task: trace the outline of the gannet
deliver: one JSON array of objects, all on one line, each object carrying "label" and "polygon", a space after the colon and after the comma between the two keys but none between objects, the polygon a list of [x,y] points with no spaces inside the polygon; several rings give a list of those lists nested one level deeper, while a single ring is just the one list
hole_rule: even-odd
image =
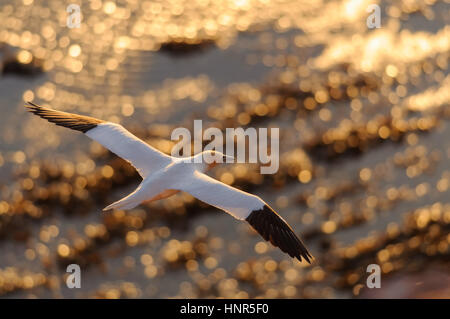
[{"label": "gannet", "polygon": [[[119,124],[101,120],[91,117],[64,112],[41,106],[29,102],[26,106],[29,111],[54,124],[82,132],[134,166],[143,179],[137,189],[127,196],[104,208],[104,210],[117,209],[127,210],[135,207],[144,202],[151,202],[169,197],[181,191],[186,192],[203,202],[222,210],[239,220],[245,220],[265,239],[292,257],[302,261],[302,256],[308,263],[312,257],[303,243],[284,219],[279,215],[265,202],[261,198],[225,184],[205,174],[207,170],[219,163],[223,162],[229,157],[217,151],[207,151],[199,153],[189,158],[180,158],[169,156],[154,148],[132,134]],[[208,164],[198,158],[208,154],[220,159]]]}]

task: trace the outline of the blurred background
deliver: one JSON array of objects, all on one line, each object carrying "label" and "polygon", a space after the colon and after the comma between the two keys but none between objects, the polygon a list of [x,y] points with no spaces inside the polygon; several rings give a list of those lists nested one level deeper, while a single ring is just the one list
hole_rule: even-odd
[{"label": "blurred background", "polygon": [[[220,298],[450,298],[450,107],[449,53],[450,49],[450,0],[336,1],[312,0],[219,0],[115,1],[0,0],[0,296],[6,298]],[[275,175],[260,175],[258,164],[233,164],[216,168],[211,175],[226,183],[261,196],[288,221],[305,242],[315,259],[311,265],[293,260],[261,239],[249,226],[184,194],[128,211],[102,212],[102,208],[132,191],[141,180],[132,167],[81,134],[55,126],[27,113],[23,105],[28,100],[61,110],[85,114],[120,123],[158,149],[170,154],[172,128],[181,127],[192,128],[194,119],[203,119],[203,127],[280,127],[280,169]],[[81,289],[66,288],[66,265],[77,263],[82,268]],[[381,289],[367,289],[367,265],[381,265]],[[369,29],[366,24],[368,5],[377,3],[381,9],[381,28]],[[66,7],[72,3],[80,5],[82,17],[80,28],[68,28]]]}]

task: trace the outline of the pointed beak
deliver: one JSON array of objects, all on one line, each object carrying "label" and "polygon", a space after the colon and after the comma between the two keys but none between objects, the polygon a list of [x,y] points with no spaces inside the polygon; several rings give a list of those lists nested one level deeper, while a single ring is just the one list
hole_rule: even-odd
[{"label": "pointed beak", "polygon": [[233,156],[224,155],[223,158],[223,163],[234,163],[235,159]]}]

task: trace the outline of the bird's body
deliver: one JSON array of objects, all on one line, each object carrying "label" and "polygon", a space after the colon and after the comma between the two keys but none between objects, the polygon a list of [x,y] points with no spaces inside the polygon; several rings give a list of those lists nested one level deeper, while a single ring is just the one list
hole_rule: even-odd
[{"label": "bird's body", "polygon": [[173,158],[167,165],[155,171],[143,179],[141,183],[136,190],[126,197],[106,207],[104,210],[114,209],[131,209],[143,202],[150,202],[169,197],[177,193],[185,186],[183,182],[186,180],[194,173],[195,169],[194,165],[185,162],[180,159]]},{"label": "bird's body", "polygon": [[[187,192],[198,199],[222,210],[239,220],[246,220],[263,238],[298,260],[304,259],[310,262],[311,255],[289,225],[267,204],[259,197],[245,192],[225,184],[205,174],[207,170],[216,164],[222,162],[227,156],[219,152],[209,151],[197,154],[189,158],[178,158],[166,155],[152,147],[132,134],[120,125],[85,116],[58,111],[37,105],[30,102],[26,107],[33,113],[58,125],[81,131],[133,165],[137,170],[143,179],[139,186],[131,194],[108,206],[103,210],[116,209],[131,209],[144,202],[149,202],[169,197],[181,191]],[[217,161],[208,164],[201,160],[205,155],[216,156]]]}]

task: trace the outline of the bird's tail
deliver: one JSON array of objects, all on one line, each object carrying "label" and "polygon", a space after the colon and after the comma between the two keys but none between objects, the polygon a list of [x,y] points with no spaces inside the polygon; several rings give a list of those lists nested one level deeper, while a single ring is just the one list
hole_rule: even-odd
[{"label": "bird's tail", "polygon": [[131,209],[139,205],[142,200],[138,198],[137,194],[140,189],[142,184],[137,188],[137,189],[130,194],[123,198],[109,205],[102,210],[105,211],[112,209],[122,209],[124,210]]},{"label": "bird's tail", "polygon": [[135,199],[131,198],[130,200],[128,197],[126,197],[109,205],[102,210],[105,211],[112,209],[122,209],[124,210],[131,209],[139,205],[141,203]]}]

